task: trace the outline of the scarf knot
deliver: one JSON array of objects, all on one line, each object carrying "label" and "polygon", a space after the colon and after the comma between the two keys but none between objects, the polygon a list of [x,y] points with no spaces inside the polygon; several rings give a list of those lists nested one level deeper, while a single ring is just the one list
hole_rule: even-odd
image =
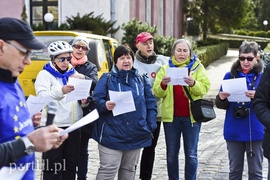
[{"label": "scarf knot", "polygon": [[50,62],[46,64],[45,64],[43,69],[47,71],[55,77],[61,78],[64,85],[66,85],[69,77],[76,72],[75,71],[75,70],[70,64],[67,71],[63,74],[58,71],[52,67],[51,62]]}]

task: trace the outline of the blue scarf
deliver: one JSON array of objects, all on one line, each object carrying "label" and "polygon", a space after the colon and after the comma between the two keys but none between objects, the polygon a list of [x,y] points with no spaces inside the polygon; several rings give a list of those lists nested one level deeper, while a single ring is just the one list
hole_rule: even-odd
[{"label": "blue scarf", "polygon": [[63,74],[62,74],[58,71],[51,67],[50,62],[46,64],[45,64],[43,69],[47,71],[53,75],[55,77],[62,78],[62,81],[65,86],[67,83],[67,81],[69,77],[70,76],[75,73],[75,69],[73,67],[69,67],[67,71]]}]

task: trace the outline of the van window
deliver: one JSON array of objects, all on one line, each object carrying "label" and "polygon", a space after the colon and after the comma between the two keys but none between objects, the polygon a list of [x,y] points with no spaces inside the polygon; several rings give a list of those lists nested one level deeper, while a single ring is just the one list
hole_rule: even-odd
[{"label": "van window", "polygon": [[[98,58],[97,56],[98,60],[98,64],[95,64],[99,67],[102,67],[103,62],[106,62],[107,60],[107,59],[104,52],[105,52],[103,45],[102,40],[96,40],[97,44],[97,50]],[[91,57],[91,54],[90,55]]]},{"label": "van window", "polygon": [[107,40],[103,40],[104,48],[105,46],[106,55],[108,62],[108,66],[109,70],[111,70],[113,63],[113,58],[112,60],[113,55],[111,50],[111,46],[109,41]]},{"label": "van window", "polygon": [[[37,39],[46,45],[46,47],[48,47],[52,42],[59,41],[65,41],[69,43],[73,41],[72,40],[75,38],[72,36],[36,36]],[[31,59],[38,60],[42,60],[46,61],[50,60],[50,59],[47,48],[41,50],[33,50],[32,52]]]}]

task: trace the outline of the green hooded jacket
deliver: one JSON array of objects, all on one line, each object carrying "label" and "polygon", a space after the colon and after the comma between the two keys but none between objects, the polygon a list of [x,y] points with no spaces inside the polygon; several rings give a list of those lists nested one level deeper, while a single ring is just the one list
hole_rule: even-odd
[{"label": "green hooded jacket", "polygon": [[[166,76],[166,69],[170,67],[168,63],[167,65],[163,65],[158,72],[153,86],[153,91],[155,96],[163,99],[162,104],[161,110],[162,114],[162,121],[165,122],[171,122],[173,121],[174,111],[174,98],[173,85],[168,85],[166,89],[167,90],[163,90],[161,86],[161,82],[163,77]],[[190,70],[190,76],[192,76],[195,80],[196,81],[194,86],[192,87],[187,86],[188,89],[193,100],[202,99],[204,95],[206,95],[210,88],[210,81],[207,75],[207,73],[204,67],[199,59],[196,59]],[[195,121],[190,111],[191,116],[191,120],[193,124]]]}]

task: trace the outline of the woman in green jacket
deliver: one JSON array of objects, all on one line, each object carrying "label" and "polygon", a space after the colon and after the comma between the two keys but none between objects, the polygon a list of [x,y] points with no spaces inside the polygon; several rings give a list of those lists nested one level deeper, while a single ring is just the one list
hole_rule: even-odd
[{"label": "woman in green jacket", "polygon": [[195,121],[190,111],[189,104],[189,100],[184,91],[183,86],[179,85],[170,85],[171,78],[166,75],[167,68],[188,68],[188,76],[183,78],[187,86],[187,88],[193,100],[201,99],[208,91],[210,87],[210,82],[205,69],[200,60],[194,55],[191,44],[187,39],[177,39],[172,47],[172,56],[170,59],[168,64],[161,67],[157,74],[153,88],[154,94],[155,96],[163,99],[161,111],[162,113],[162,119],[164,128],[167,154],[167,167],[169,180],[179,180],[179,162],[180,140],[182,134],[185,154],[185,179],[192,180],[196,179],[198,162],[197,153],[197,149],[201,124]]}]

